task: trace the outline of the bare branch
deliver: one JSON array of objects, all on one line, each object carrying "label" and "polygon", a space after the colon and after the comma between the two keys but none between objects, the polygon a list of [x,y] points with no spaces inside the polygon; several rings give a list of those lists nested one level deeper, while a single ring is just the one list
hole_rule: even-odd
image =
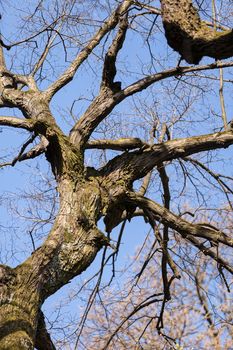
[{"label": "bare branch", "polygon": [[[169,226],[165,224],[163,228],[162,250],[162,265],[161,263],[162,270],[162,274],[164,290],[164,299],[166,300],[170,300],[171,296],[170,295],[169,282],[167,274],[167,266],[168,258],[167,260],[168,252],[169,230]],[[164,164],[160,164],[162,165],[158,166],[158,170],[162,184],[163,188],[163,200],[164,206],[168,211],[170,208],[170,201],[171,199],[169,185],[169,178],[166,171]]]},{"label": "bare branch", "polygon": [[40,143],[33,147],[32,149],[25,153],[22,153],[18,159],[14,160],[14,165],[16,161],[21,161],[29,159],[32,159],[40,155],[45,152],[49,144],[48,140],[47,140],[42,134]]},{"label": "bare branch", "polygon": [[0,125],[5,126],[7,126],[12,127],[25,129],[29,131],[32,131],[34,126],[34,122],[31,120],[27,120],[14,117],[0,116]]},{"label": "bare branch", "polygon": [[164,70],[164,71],[159,73],[153,74],[137,81],[124,89],[119,95],[121,94],[121,100],[136,93],[145,89],[154,83],[172,76],[181,76],[185,74],[185,73],[192,72],[210,70],[218,68],[232,67],[233,65],[233,61],[229,62],[216,62],[208,65],[204,65],[187,67],[180,67],[178,66],[174,68],[168,70]]},{"label": "bare branch", "polygon": [[153,74],[137,81],[119,92],[115,92],[109,93],[109,91],[101,90],[99,95],[95,98],[88,108],[84,114],[77,123],[71,130],[70,135],[71,142],[82,147],[87,141],[92,133],[99,124],[105,117],[109,115],[116,105],[117,105],[126,98],[136,93],[145,89],[154,83],[167,78],[175,76],[182,75],[188,72],[192,72],[202,70],[208,70],[222,67],[229,67],[233,66],[233,62],[221,63],[216,62],[212,64],[194,67],[176,67],[159,73]]},{"label": "bare branch", "polygon": [[114,331],[109,338],[104,346],[101,350],[107,350],[108,348],[108,346],[114,337],[124,324],[135,314],[142,309],[147,307],[155,303],[161,302],[163,300],[156,298],[159,296],[156,294],[154,294],[150,296],[145,300],[144,300],[134,307],[134,308],[122,321]]},{"label": "bare branch", "polygon": [[49,39],[45,47],[41,56],[36,64],[35,64],[33,69],[31,73],[31,76],[34,76],[36,73],[42,66],[49,52],[49,51],[58,35],[58,34],[56,31],[55,34],[50,38]]},{"label": "bare branch", "polygon": [[117,8],[108,19],[104,22],[102,26],[94,36],[90,40],[88,44],[84,47],[71,64],[66,70],[46,91],[47,98],[50,100],[57,91],[58,91],[72,80],[79,67],[87,58],[105,35],[110,31],[115,28],[115,27],[119,21],[121,16],[125,14],[131,5],[133,1],[131,0],[124,0]]},{"label": "bare branch", "polygon": [[8,162],[0,164],[0,168],[7,166],[13,166],[18,162],[20,162],[24,160],[32,159],[40,155],[45,152],[47,147],[49,144],[49,143],[46,138],[42,135],[41,138],[41,142],[32,148],[32,149],[25,153],[24,152],[28,145],[32,143],[36,137],[34,134],[33,136],[29,138],[29,140],[24,143],[19,152],[17,156],[10,162]]},{"label": "bare branch", "polygon": [[225,104],[223,92],[223,69],[221,68],[219,69],[220,83],[219,92],[221,108],[223,123],[225,130],[227,130],[228,126],[227,122],[227,118]]},{"label": "bare branch", "polygon": [[233,130],[193,137],[167,141],[147,148],[132,152],[123,154],[113,159],[104,166],[101,170],[101,174],[114,176],[121,168],[121,177],[124,170],[128,175],[128,170],[131,169],[130,176],[126,175],[129,181],[133,181],[143,177],[152,169],[157,165],[161,164],[162,162],[169,161],[179,158],[183,158],[189,155],[204,151],[222,148],[226,148],[233,144]]},{"label": "bare branch", "polygon": [[[157,225],[155,220],[153,216],[150,212],[145,209],[141,211],[145,212],[144,213],[144,216],[147,217],[149,222],[151,226],[154,231],[156,238],[161,246],[163,246],[163,239],[159,231],[159,225]],[[180,279],[181,277],[176,265],[174,261],[168,251],[168,249],[166,249],[165,251],[164,249],[164,254],[166,254],[167,263],[168,263],[173,273],[174,278]],[[137,209],[138,212],[141,209]],[[168,287],[168,285],[165,286]],[[166,294],[165,292],[164,294]]]},{"label": "bare branch", "polygon": [[148,9],[151,14],[160,15],[161,15],[161,10],[152,6],[145,4],[139,1],[135,1],[135,3],[136,5],[141,7],[142,8]]},{"label": "bare branch", "polygon": [[123,90],[119,92],[109,96],[105,94],[100,94],[93,102],[89,107],[86,112],[76,125],[71,131],[70,137],[72,142],[77,144],[83,142],[84,144],[90,136],[93,131],[98,125],[114,108],[118,104],[126,98],[136,93],[145,89],[154,83],[167,78],[178,75],[182,75],[188,72],[213,69],[233,66],[233,62],[221,63],[217,62],[212,64],[195,67],[178,67],[165,71],[151,75],[140,80],[134,83],[127,87]]},{"label": "bare branch", "polygon": [[143,196],[144,196],[149,186],[150,181],[151,179],[152,171],[151,171],[147,173],[143,180],[143,182],[138,192],[138,194],[142,195]]},{"label": "bare branch", "polygon": [[119,52],[123,45],[125,38],[126,33],[128,26],[128,22],[126,14],[119,22],[119,28],[117,34],[109,48],[107,53],[105,57],[103,72],[102,79],[101,88],[105,88],[105,87],[109,88],[114,91],[118,91],[121,90],[121,86],[120,88],[121,83],[119,82],[115,82],[114,84],[114,79],[116,75],[117,72],[116,67],[116,59]]},{"label": "bare branch", "polygon": [[10,44],[8,44],[4,43],[2,39],[0,37],[0,45],[8,50],[9,50],[13,47],[20,45],[24,43],[32,41],[34,39],[43,33],[47,31],[49,31],[53,29],[62,17],[59,16],[52,22],[46,25],[45,27],[38,31],[34,34],[33,34],[28,37],[18,41],[14,42]]},{"label": "bare branch", "polygon": [[[207,299],[202,290],[202,287],[200,279],[198,275],[198,270],[195,276],[194,275],[195,280],[195,284],[197,292],[198,300],[199,298],[200,303],[202,306],[204,310],[205,318],[209,324],[209,325],[213,330],[214,328],[214,322],[212,318],[212,316],[209,310],[208,303]],[[216,330],[215,331],[217,334]]]},{"label": "bare branch", "polygon": [[11,165],[13,166],[17,163],[16,162],[20,160],[23,154],[23,153],[29,144],[30,144],[35,140],[36,136],[34,135],[32,135],[23,145],[20,150],[18,155],[16,155],[18,156],[14,158]]},{"label": "bare branch", "polygon": [[194,166],[202,168],[204,170],[217,181],[223,190],[226,196],[231,209],[233,209],[231,202],[228,195],[228,192],[232,194],[233,194],[233,190],[228,186],[226,182],[221,179],[221,175],[216,173],[209,169],[209,168],[199,161],[190,157],[184,157],[183,159],[192,163]]},{"label": "bare branch", "polygon": [[88,142],[85,147],[87,149],[108,149],[121,151],[130,150],[137,148],[139,148],[146,144],[142,142],[139,138],[120,138],[122,139],[114,140],[109,139],[101,140],[97,140]]},{"label": "bare branch", "polygon": [[189,241],[196,247],[205,255],[210,257],[213,259],[228,271],[232,274],[233,274],[233,267],[225,260],[216,253],[212,247],[210,248],[206,247],[199,239],[193,236],[187,234],[186,239]]},{"label": "bare branch", "polygon": [[174,214],[164,207],[147,198],[140,196],[137,194],[132,192],[128,192],[127,197],[130,201],[134,201],[139,207],[148,211],[153,214],[154,218],[158,221],[166,225],[180,233],[182,237],[186,239],[187,235],[204,238],[212,242],[217,243],[221,243],[228,246],[233,247],[233,240],[224,233],[225,232],[219,231],[216,227],[216,231],[210,227],[190,223],[187,221]]}]

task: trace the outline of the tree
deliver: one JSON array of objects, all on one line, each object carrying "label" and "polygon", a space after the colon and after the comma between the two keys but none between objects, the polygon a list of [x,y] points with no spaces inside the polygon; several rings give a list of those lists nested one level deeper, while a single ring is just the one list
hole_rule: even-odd
[{"label": "tree", "polygon": [[[207,74],[233,65],[231,61],[219,61],[233,56],[232,30],[227,29],[229,18],[224,15],[225,5],[220,8],[219,19],[211,23],[200,19],[200,14],[208,13],[208,6],[202,4],[197,11],[190,0],[161,0],[161,9],[156,1],[85,1],[35,1],[29,10],[27,5],[16,23],[18,27],[11,40],[6,39],[6,35],[2,29],[0,64],[0,87],[1,91],[0,106],[16,112],[17,116],[0,116],[0,125],[25,130],[31,135],[11,161],[4,162],[2,166],[16,166],[21,162],[43,155],[50,166],[56,182],[56,190],[59,195],[59,207],[49,234],[27,259],[14,268],[2,263],[0,270],[1,309],[0,316],[1,332],[0,349],[55,349],[47,330],[41,308],[46,299],[88,268],[100,250],[113,250],[113,259],[120,248],[121,234],[115,246],[111,239],[111,233],[114,228],[141,215],[153,229],[156,238],[151,247],[152,251],[157,249],[161,257],[162,295],[152,303],[162,302],[162,311],[171,297],[170,287],[174,279],[181,277],[170,243],[176,241],[178,250],[188,243],[192,253],[199,251],[217,263],[216,271],[220,274],[228,287],[226,275],[233,274],[232,262],[224,256],[229,251],[230,258],[233,245],[229,229],[225,224],[224,213],[232,210],[230,199],[232,179],[229,174],[221,174],[210,167],[212,157],[224,161],[229,153],[225,150],[233,144],[232,121],[227,121],[222,91],[224,81],[231,83],[231,79]],[[92,99],[83,103],[85,110],[73,124],[68,135],[63,131],[55,117],[53,102],[55,95],[62,92],[80,72],[83,80],[85,63],[95,64],[95,81],[100,79],[99,90],[93,83]],[[109,137],[112,130],[104,125],[117,108],[122,113],[121,107],[127,101],[134,105],[135,115],[146,113],[151,116],[149,128],[139,128],[137,137],[129,137],[123,130],[120,138]],[[200,81],[195,95],[192,90],[198,80],[204,78],[208,94],[211,80],[215,83],[220,81],[221,115],[209,109],[209,121],[198,130],[197,110],[192,106],[197,99],[206,96]],[[141,71],[133,72],[134,68],[125,66],[120,59],[123,50],[130,46],[130,40],[141,31],[148,50],[151,67],[142,63]],[[155,85],[167,91],[176,110],[169,120],[163,120],[152,98],[150,107],[144,102],[131,98]],[[226,202],[216,207],[216,202],[212,199],[214,218],[201,212],[209,206],[204,196],[205,188],[196,183],[196,176],[202,178],[203,173],[209,185],[221,189]],[[196,198],[182,203],[180,208],[175,208],[177,195],[174,185],[171,189],[168,180],[180,172],[184,178],[184,187],[178,196],[184,195],[187,181],[194,185]],[[170,51],[170,64],[156,56],[151,44],[156,36],[160,37],[161,19],[165,33],[164,45],[168,45],[178,53],[184,65],[177,64],[177,55]],[[105,157],[104,164],[96,159],[93,167],[87,166],[86,155],[101,149]],[[154,200],[152,186],[155,175],[158,174],[163,201]],[[65,53],[61,70],[54,63],[61,63],[61,49]],[[212,58],[203,65],[197,65],[204,56]],[[101,231],[98,224],[102,218],[105,224],[105,232]],[[162,334],[163,323],[162,314],[157,329]],[[103,125],[104,133],[104,139],[96,138]],[[185,117],[194,126],[185,126]],[[143,140],[143,130],[151,135]],[[129,52],[129,62],[134,59]],[[202,158],[192,157],[201,153]],[[75,107],[73,102],[71,117]],[[147,190],[151,198],[145,195]],[[174,166],[172,173],[169,166]],[[162,113],[166,113],[166,105]]]}]

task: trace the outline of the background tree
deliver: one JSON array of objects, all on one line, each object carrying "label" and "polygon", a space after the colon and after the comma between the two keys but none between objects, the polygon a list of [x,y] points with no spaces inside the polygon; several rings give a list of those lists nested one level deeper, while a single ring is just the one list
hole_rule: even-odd
[{"label": "background tree", "polygon": [[[0,349],[55,349],[45,325],[45,319],[41,309],[44,302],[75,277],[83,273],[92,263],[101,249],[102,254],[99,270],[78,330],[76,325],[56,347],[94,348],[93,341],[103,348],[126,348],[129,340],[133,347],[167,346],[159,342],[162,335],[172,348],[191,345],[192,340],[185,341],[194,326],[191,314],[201,314],[194,307],[201,308],[209,325],[208,337],[203,340],[203,330],[197,329],[199,346],[204,346],[208,342],[217,349],[227,345],[232,334],[230,324],[232,320],[227,307],[225,292],[221,294],[223,308],[219,317],[224,319],[225,330],[221,334],[212,316],[206,295],[207,283],[211,280],[209,287],[216,288],[214,278],[220,279],[226,290],[230,290],[230,277],[233,272],[232,257],[232,223],[229,218],[231,211],[232,180],[231,155],[227,148],[233,144],[232,120],[228,116],[229,99],[224,100],[223,91],[231,88],[231,70],[222,70],[233,66],[231,61],[219,61],[233,56],[231,21],[228,2],[196,3],[197,10],[191,1],[85,1],[36,1],[23,5],[15,1],[3,5],[0,65],[0,105],[3,110],[0,125],[22,130],[19,151],[13,155],[16,140],[7,139],[10,151],[5,150],[1,167],[11,166],[20,169],[22,162],[33,159],[49,166],[52,174],[43,177],[37,164],[31,178],[34,182],[34,193],[24,193],[20,200],[32,199],[23,212],[21,202],[18,207],[8,201],[11,208],[24,219],[27,227],[20,238],[29,237],[32,243],[32,249],[10,259],[6,254],[0,267],[1,325]],[[113,272],[108,285],[117,273],[115,266],[117,257],[121,250],[125,224],[141,216],[152,231],[153,238],[146,237],[141,256],[142,262],[136,266],[134,284],[138,289],[126,287],[127,294],[119,294],[117,310],[126,309],[121,318],[116,316],[110,305],[98,313],[97,328],[104,327],[108,330],[90,340],[89,328],[93,321],[93,313],[86,324],[87,318],[96,296],[101,296],[104,269],[111,261]],[[194,288],[188,285],[192,280],[195,286],[196,304],[192,304]],[[181,320],[177,330],[172,329],[174,319]],[[37,178],[41,175],[44,184],[38,187]],[[111,290],[106,290],[106,299],[112,298]],[[120,230],[117,238],[113,229],[119,226]],[[30,137],[21,144],[25,133]],[[8,237],[5,244],[12,244]],[[219,103],[216,98],[216,90],[219,95]],[[203,64],[197,65],[204,56]]]}]

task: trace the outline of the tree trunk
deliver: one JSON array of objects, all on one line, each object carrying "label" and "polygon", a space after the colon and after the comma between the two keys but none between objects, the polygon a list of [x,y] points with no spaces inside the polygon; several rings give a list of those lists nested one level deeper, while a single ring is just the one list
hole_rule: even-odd
[{"label": "tree trunk", "polygon": [[33,346],[35,337],[35,333],[37,326],[37,318],[40,302],[38,290],[32,277],[30,279],[30,271],[25,271],[25,274],[18,274],[17,271],[1,264],[0,271],[0,296],[1,300],[0,317],[1,332],[0,335],[0,349],[23,350],[30,350],[34,348]]},{"label": "tree trunk", "polygon": [[40,309],[43,302],[48,296],[54,293],[62,286],[69,282],[69,280],[83,272],[92,262],[98,252],[103,246],[108,244],[108,240],[97,228],[96,223],[101,214],[102,204],[100,188],[95,180],[83,181],[82,185],[76,185],[73,181],[65,179],[61,181],[59,185],[60,197],[60,209],[53,227],[45,243],[39,248],[21,265],[14,269],[2,265],[0,269],[0,296],[1,300],[0,311],[0,322],[1,328],[0,345],[0,349],[17,350],[32,350],[36,341],[36,335]]}]

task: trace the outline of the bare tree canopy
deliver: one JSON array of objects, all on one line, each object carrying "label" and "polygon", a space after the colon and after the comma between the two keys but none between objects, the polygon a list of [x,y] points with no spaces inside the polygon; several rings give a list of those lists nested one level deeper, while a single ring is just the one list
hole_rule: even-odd
[{"label": "bare tree canopy", "polygon": [[[16,251],[18,242],[28,237],[33,248],[20,252],[17,259],[1,252],[0,280],[0,349],[16,350],[93,349],[192,349],[194,336],[199,348],[230,349],[233,339],[230,291],[233,271],[232,202],[233,170],[232,165],[233,125],[231,106],[233,53],[232,1],[150,0],[141,1],[125,0],[121,1],[35,0],[21,4],[16,0],[1,3],[0,38],[0,105],[2,112],[0,118],[1,134],[5,142],[1,154],[1,173],[29,167],[34,188],[27,192],[27,187],[10,201],[2,190],[1,205],[6,204],[8,213],[24,221],[17,237],[2,224],[1,231],[7,233],[6,252]],[[47,328],[50,321],[41,309],[47,299],[94,265],[97,272],[67,299],[83,298],[89,293],[83,315],[71,320],[63,339],[55,339],[60,334],[56,325]],[[130,246],[137,238],[132,235],[137,225],[142,230],[141,245],[136,254],[133,249],[128,254],[135,255],[126,268],[130,276],[120,281],[115,295],[113,285],[120,273],[117,268],[127,226],[132,227]],[[49,169],[39,185],[36,178],[46,165]],[[28,208],[22,215],[22,200]],[[16,138],[7,136],[12,130]],[[148,235],[142,232],[145,228],[149,230]]]}]

